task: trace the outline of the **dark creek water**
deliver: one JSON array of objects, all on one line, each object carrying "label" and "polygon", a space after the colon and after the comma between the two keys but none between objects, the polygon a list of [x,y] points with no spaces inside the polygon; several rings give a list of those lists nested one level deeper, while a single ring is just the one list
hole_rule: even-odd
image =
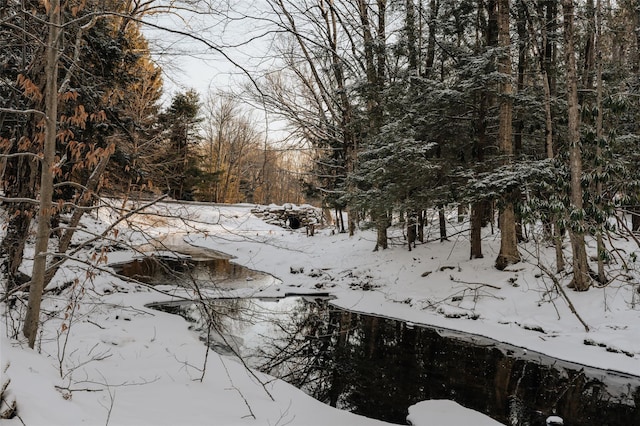
[{"label": "dark creek water", "polygon": [[[212,299],[203,304],[181,302],[152,304],[150,307],[183,316],[190,321],[210,347],[223,354],[238,354],[251,366],[285,380],[325,403],[369,417],[405,425],[409,405],[428,399],[451,399],[469,408],[482,412],[507,425],[544,425],[547,415],[556,414],[564,418],[566,425],[596,426],[640,425],[640,378],[565,362],[486,338],[440,329],[417,326],[400,321],[360,314],[337,308],[325,298],[295,296],[278,299]],[[220,264],[225,271],[215,270],[216,263],[183,262],[176,266],[178,272],[167,273],[167,264],[140,272],[140,265],[122,266],[119,273],[139,275],[154,283],[177,283],[176,279],[189,271],[201,281],[213,276],[217,282],[225,282],[224,273],[237,274],[230,282],[245,282],[249,271],[243,268],[237,270],[226,261]]]},{"label": "dark creek water", "polygon": [[[325,403],[366,416],[404,425],[408,406],[426,399],[452,399],[465,406],[487,414],[504,424],[515,425],[544,425],[547,416],[556,413],[565,419],[565,425],[640,425],[640,378],[607,372],[557,360],[488,339],[436,329],[409,325],[404,322],[350,312],[332,306],[325,298],[291,297],[280,299],[212,299],[208,308],[215,323],[209,342],[211,347],[222,353],[239,353],[249,365],[285,380]],[[193,327],[206,334],[199,310],[195,305],[182,303],[159,303],[151,307],[181,315],[197,324]]]},{"label": "dark creek water", "polygon": [[232,289],[247,285],[246,283],[263,277],[266,275],[233,263],[226,259],[214,259],[208,258],[204,260],[189,258],[182,258],[155,256],[151,256],[124,263],[109,265],[118,274],[144,282],[159,285],[174,285],[178,284],[188,286],[195,284],[204,287],[224,288],[228,284]]}]

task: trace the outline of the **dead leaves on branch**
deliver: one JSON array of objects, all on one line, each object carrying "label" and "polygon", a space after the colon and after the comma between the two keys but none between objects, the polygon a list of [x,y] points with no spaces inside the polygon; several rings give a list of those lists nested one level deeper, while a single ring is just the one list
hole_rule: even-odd
[{"label": "dead leaves on branch", "polygon": [[29,78],[22,74],[19,74],[17,78],[17,82],[19,86],[22,90],[25,97],[35,102],[41,102],[43,98],[42,92],[38,86]]}]

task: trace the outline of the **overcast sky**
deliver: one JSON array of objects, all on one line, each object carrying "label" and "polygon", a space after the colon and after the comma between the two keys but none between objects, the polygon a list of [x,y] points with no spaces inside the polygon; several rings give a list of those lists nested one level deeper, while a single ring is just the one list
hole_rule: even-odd
[{"label": "overcast sky", "polygon": [[[268,35],[264,37],[265,25],[255,18],[242,17],[241,13],[226,10],[223,16],[220,12],[198,14],[182,11],[177,15],[160,15],[147,17],[145,20],[177,32],[171,32],[146,26],[143,30],[149,40],[152,54],[164,71],[165,89],[167,97],[176,92],[194,88],[204,97],[211,91],[230,89],[238,90],[249,80],[244,70],[254,75],[267,68],[274,60],[268,59],[270,41]],[[251,14],[259,14],[258,2],[241,2],[243,7],[249,9]],[[232,20],[226,20],[231,15]]]},{"label": "overcast sky", "polygon": [[[222,14],[219,7],[215,12],[198,14],[182,11],[178,14],[147,16],[144,20],[158,26],[143,26],[143,32],[149,41],[152,55],[163,71],[164,85],[163,103],[169,105],[172,95],[194,88],[199,94],[202,101],[220,91],[232,91],[239,94],[250,81],[249,74],[256,79],[267,70],[272,69],[278,57],[271,50],[272,35],[269,31],[273,26],[265,19],[264,4],[261,0],[255,1],[243,0],[234,6],[244,10],[234,11],[228,9]],[[254,101],[252,106],[246,98],[242,103],[247,109],[251,109],[258,123],[263,129],[269,128],[269,139],[274,142],[283,140],[287,134],[283,129],[285,125],[272,116],[267,117]]]}]

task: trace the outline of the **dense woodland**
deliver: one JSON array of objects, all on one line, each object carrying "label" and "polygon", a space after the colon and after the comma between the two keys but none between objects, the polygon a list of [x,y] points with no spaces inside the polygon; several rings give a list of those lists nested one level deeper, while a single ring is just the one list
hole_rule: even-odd
[{"label": "dense woodland", "polygon": [[[616,212],[635,212],[637,201],[637,132],[640,5],[635,1],[529,1],[525,0],[443,1],[376,1],[271,2],[277,26],[287,35],[281,38],[280,53],[286,65],[282,70],[269,75],[262,89],[275,109],[296,124],[301,137],[315,147],[315,176],[310,187],[321,192],[324,202],[349,212],[349,233],[362,218],[378,230],[376,249],[388,247],[387,229],[398,218],[407,225],[407,244],[423,239],[422,229],[427,209],[440,211],[441,239],[446,238],[445,210],[458,205],[462,216],[469,208],[472,259],[482,257],[481,230],[497,217],[502,245],[495,265],[499,270],[519,261],[518,241],[527,238],[527,225],[542,224],[544,237],[556,245],[556,271],[572,270],[571,288],[586,290],[595,282],[604,285],[607,281],[605,266],[612,254],[604,242],[608,231],[627,227],[616,219]],[[597,240],[597,272],[590,266],[584,238]],[[566,265],[563,244],[569,240],[571,263]],[[634,215],[633,230],[639,227]]]},{"label": "dense woodland", "polygon": [[[5,213],[5,233],[0,246],[7,292],[30,288],[25,333],[33,346],[42,291],[68,255],[72,236],[84,213],[100,203],[100,196],[122,198],[123,214],[127,200],[169,197],[179,200],[266,203],[313,201],[347,215],[349,234],[365,223],[377,230],[376,250],[388,248],[387,228],[401,222],[410,246],[422,240],[426,211],[440,211],[441,238],[446,239],[445,213],[454,207],[469,218],[470,258],[482,257],[482,229],[497,221],[502,245],[495,266],[502,269],[521,260],[517,242],[529,237],[535,223],[543,236],[556,247],[556,271],[571,270],[574,290],[607,284],[606,264],[613,255],[607,233],[640,230],[636,215],[630,227],[619,217],[639,211],[637,170],[640,150],[637,127],[640,110],[640,4],[637,0],[298,0],[263,0],[264,13],[236,11],[226,2],[129,0],[1,0],[0,5],[0,136],[2,151],[2,200]],[[257,72],[244,68],[248,81],[241,94],[180,92],[162,105],[163,78],[142,31],[147,17],[163,13],[178,14],[188,12],[214,15],[217,22],[258,22],[262,38],[268,39],[274,66]],[[288,144],[267,139],[247,105],[259,105],[287,122]],[[18,272],[30,229],[34,229],[36,257],[31,277]],[[222,52],[224,47],[191,34],[193,41]],[[584,241],[597,240],[597,252],[592,263]],[[562,251],[567,240],[572,250]]]}]

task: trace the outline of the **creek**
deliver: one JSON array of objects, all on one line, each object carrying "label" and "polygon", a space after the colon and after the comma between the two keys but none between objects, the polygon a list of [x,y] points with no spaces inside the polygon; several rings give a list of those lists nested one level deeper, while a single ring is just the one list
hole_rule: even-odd
[{"label": "creek", "polygon": [[[369,417],[405,425],[408,407],[422,400],[435,399],[451,399],[464,406],[486,414],[507,425],[528,426],[544,425],[546,417],[553,414],[561,416],[567,425],[640,425],[640,377],[578,365],[487,338],[440,328],[416,325],[402,321],[348,311],[334,306],[328,297],[293,295],[281,298],[218,298],[196,303],[186,301],[153,303],[150,307],[182,316],[193,323],[192,327],[211,348],[222,354],[241,356],[247,365],[287,381],[319,400],[336,407]],[[225,282],[245,285],[247,271],[230,272],[238,277]],[[151,276],[151,283],[164,282],[162,272],[158,277]],[[187,264],[184,268],[195,270],[203,265]],[[208,265],[205,269],[210,273],[216,268]],[[220,280],[220,270],[213,273]],[[203,279],[201,271],[195,275]]]}]

